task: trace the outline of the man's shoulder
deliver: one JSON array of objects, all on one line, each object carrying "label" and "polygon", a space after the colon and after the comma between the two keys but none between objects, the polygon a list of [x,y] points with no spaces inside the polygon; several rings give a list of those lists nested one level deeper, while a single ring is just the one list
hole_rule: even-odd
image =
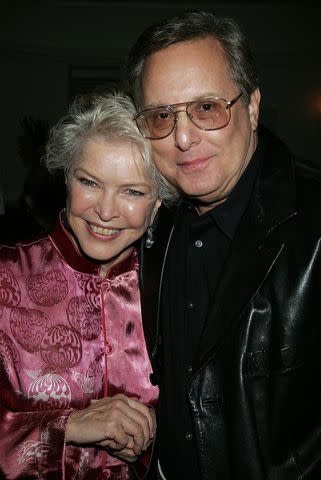
[{"label": "man's shoulder", "polygon": [[309,237],[312,239],[321,238],[321,168],[311,164],[300,162],[295,162],[295,174],[296,196],[296,223],[298,231],[298,236],[304,235],[306,241]]},{"label": "man's shoulder", "polygon": [[321,210],[321,167],[315,165],[300,161],[295,161],[295,178],[297,194],[297,198],[300,205],[300,201],[304,204],[308,206],[313,210],[319,206]]},{"label": "man's shoulder", "polygon": [[296,175],[298,180],[301,181],[310,183],[317,186],[317,185],[321,184],[321,163],[320,166],[300,160],[296,160],[295,165]]},{"label": "man's shoulder", "polygon": [[[291,192],[294,186],[297,198],[299,202],[308,202],[314,199],[319,201],[321,198],[321,165],[298,158],[284,142],[276,135],[261,124],[259,137],[263,144],[263,149],[264,153],[262,156],[264,159],[263,181],[271,181],[270,187],[275,189],[283,187],[287,184],[287,192]],[[279,194],[283,193],[280,190]]]}]

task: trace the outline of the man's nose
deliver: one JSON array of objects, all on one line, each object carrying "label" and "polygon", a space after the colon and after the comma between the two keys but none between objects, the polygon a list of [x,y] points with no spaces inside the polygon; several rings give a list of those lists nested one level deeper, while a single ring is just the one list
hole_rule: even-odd
[{"label": "man's nose", "polygon": [[182,151],[188,151],[194,144],[198,144],[201,140],[202,131],[191,121],[185,109],[176,111],[176,123],[174,131],[175,142],[175,146]]}]

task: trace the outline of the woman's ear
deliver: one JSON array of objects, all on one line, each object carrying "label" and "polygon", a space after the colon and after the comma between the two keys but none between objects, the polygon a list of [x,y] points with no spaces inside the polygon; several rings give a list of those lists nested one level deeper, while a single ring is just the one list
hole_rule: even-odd
[{"label": "woman's ear", "polygon": [[153,246],[154,242],[154,230],[156,226],[154,223],[155,219],[156,216],[159,208],[162,203],[162,201],[158,198],[155,203],[151,216],[150,223],[149,227],[147,229],[145,239],[145,247],[149,249]]},{"label": "woman's ear", "polygon": [[158,198],[155,203],[151,217],[151,224],[152,224],[156,216],[158,210],[162,203],[162,200]]}]

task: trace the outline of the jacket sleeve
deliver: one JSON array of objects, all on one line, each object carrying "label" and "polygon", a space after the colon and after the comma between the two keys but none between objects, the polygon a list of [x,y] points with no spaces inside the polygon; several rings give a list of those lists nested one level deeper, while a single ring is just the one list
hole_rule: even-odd
[{"label": "jacket sleeve", "polygon": [[68,479],[65,475],[65,467],[68,462],[68,448],[65,444],[65,428],[68,417],[72,410],[40,410],[28,398],[14,389],[9,379],[10,371],[4,357],[4,352],[0,350],[0,459],[0,478],[11,479],[23,479],[30,478],[52,480]]}]

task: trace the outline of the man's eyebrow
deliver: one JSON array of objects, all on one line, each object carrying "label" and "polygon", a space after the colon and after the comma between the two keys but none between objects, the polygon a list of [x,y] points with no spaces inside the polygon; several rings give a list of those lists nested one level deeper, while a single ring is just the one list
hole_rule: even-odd
[{"label": "man's eyebrow", "polygon": [[141,111],[150,109],[155,108],[159,108],[168,106],[175,105],[182,103],[187,103],[204,99],[219,98],[223,98],[217,94],[215,94],[212,92],[206,92],[191,98],[191,99],[180,102],[174,103],[154,103],[144,106]]}]

